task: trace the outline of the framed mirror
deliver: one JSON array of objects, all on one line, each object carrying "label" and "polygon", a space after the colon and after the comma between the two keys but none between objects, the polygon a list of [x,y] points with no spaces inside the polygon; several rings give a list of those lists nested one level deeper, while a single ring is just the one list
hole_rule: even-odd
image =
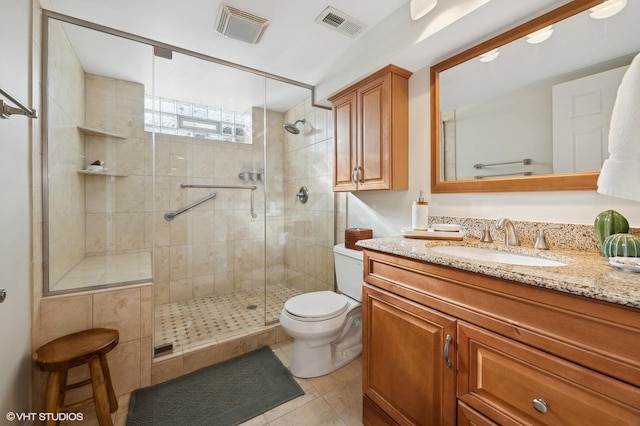
[{"label": "framed mirror", "polygon": [[431,67],[431,193],[575,190],[591,190],[596,188],[597,177],[603,161],[607,158],[609,122],[618,87],[628,65],[640,49],[640,39],[636,34],[634,19],[640,15],[640,2],[589,0],[574,0],[569,3],[453,56]]}]

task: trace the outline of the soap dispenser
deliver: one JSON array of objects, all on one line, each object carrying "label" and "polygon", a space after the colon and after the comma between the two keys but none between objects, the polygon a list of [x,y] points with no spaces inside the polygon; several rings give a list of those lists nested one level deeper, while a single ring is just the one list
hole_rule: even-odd
[{"label": "soap dispenser", "polygon": [[420,190],[417,200],[413,202],[412,209],[412,230],[428,230],[428,202],[424,201],[423,192],[424,191]]}]

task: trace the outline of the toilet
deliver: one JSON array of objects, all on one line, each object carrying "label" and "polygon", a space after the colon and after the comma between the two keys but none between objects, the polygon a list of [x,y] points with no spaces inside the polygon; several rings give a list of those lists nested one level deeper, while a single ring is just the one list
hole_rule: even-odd
[{"label": "toilet", "polygon": [[345,248],[344,243],[334,246],[335,269],[338,293],[330,291],[320,291],[301,294],[286,301],[280,316],[280,323],[283,330],[294,339],[290,370],[291,374],[300,378],[307,378],[325,375],[345,365],[361,354],[362,346],[361,306],[363,273],[363,255],[361,251]]}]

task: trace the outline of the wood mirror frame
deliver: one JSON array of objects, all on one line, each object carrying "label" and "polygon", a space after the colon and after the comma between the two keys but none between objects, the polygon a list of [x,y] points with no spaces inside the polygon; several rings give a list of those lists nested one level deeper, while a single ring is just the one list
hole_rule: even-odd
[{"label": "wood mirror frame", "polygon": [[430,72],[431,144],[431,193],[513,192],[522,191],[591,190],[595,190],[599,172],[577,173],[573,174],[541,175],[492,179],[445,181],[441,179],[441,159],[439,91],[439,74],[444,71],[487,52],[523,37],[535,31],[575,15],[599,4],[605,0],[574,0],[569,3],[514,28],[451,57],[431,67]]}]

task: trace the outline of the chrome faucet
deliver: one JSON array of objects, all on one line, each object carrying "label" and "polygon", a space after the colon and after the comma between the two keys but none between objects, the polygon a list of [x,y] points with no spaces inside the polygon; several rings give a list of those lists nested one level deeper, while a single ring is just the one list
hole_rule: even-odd
[{"label": "chrome faucet", "polygon": [[497,220],[496,225],[497,230],[504,230],[505,234],[505,238],[504,242],[506,246],[519,246],[520,244],[517,234],[516,230],[512,222],[508,218],[504,217]]}]

